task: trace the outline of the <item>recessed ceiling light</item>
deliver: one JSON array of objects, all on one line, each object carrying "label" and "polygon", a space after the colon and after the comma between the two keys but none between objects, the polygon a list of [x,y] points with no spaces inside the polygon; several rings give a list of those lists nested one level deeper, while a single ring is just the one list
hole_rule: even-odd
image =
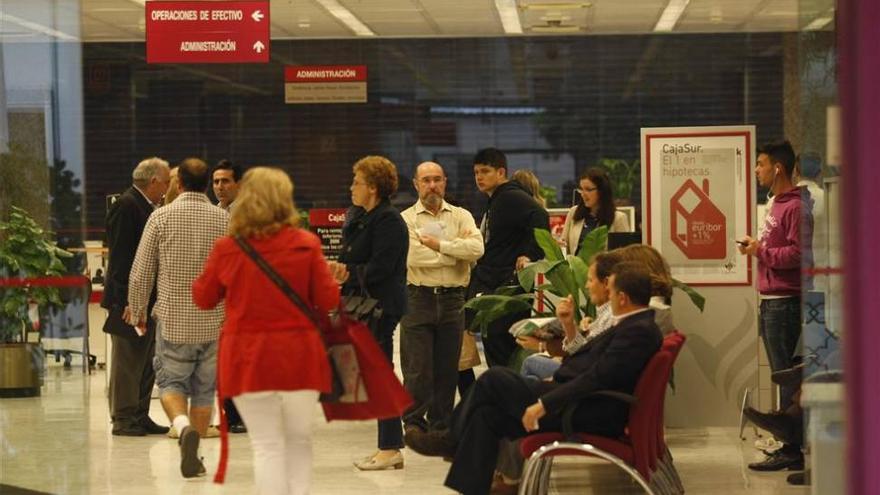
[{"label": "recessed ceiling light", "polygon": [[314,0],[342,23],[359,36],[375,36],[376,34],[353,14],[350,10],[345,7],[336,0]]},{"label": "recessed ceiling light", "polygon": [[519,9],[528,10],[562,10],[573,9],[590,8],[593,4],[589,2],[580,2],[572,3],[540,3],[522,4]]},{"label": "recessed ceiling light", "polygon": [[516,4],[516,0],[494,0],[495,5],[499,15],[505,33],[510,34],[522,34],[523,32],[522,26],[519,17],[518,9]]},{"label": "recessed ceiling light", "polygon": [[674,28],[687,7],[690,0],[670,0],[664,9],[654,28],[654,32],[671,32]]},{"label": "recessed ceiling light", "polygon": [[835,11],[834,7],[833,7],[824,12],[821,14],[804,27],[804,30],[809,31],[816,30],[820,30],[824,28],[834,20]]}]

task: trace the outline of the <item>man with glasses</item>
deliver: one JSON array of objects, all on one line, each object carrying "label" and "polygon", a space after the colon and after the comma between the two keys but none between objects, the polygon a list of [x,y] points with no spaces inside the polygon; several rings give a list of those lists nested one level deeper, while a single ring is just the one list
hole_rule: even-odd
[{"label": "man with glasses", "polygon": [[444,200],[447,178],[443,168],[435,162],[424,162],[417,167],[413,183],[420,199],[401,214],[408,227],[410,240],[407,258],[407,293],[409,312],[401,319],[401,360],[405,386],[414,399],[414,404],[403,416],[406,433],[415,427],[423,431],[449,428],[458,377],[458,363],[464,326],[463,305],[465,301],[465,291],[470,279],[470,265],[484,254],[483,240],[471,214],[465,209],[451,205]]}]

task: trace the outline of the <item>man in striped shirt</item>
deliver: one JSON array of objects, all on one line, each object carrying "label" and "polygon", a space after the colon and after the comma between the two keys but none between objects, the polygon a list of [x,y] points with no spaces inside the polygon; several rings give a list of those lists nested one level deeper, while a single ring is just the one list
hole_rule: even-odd
[{"label": "man in striped shirt", "polygon": [[192,301],[191,288],[216,240],[226,233],[229,213],[211,203],[205,193],[210,178],[208,166],[201,159],[189,158],[180,163],[178,174],[180,194],[173,203],[154,212],[148,220],[136,254],[129,280],[129,303],[132,321],[138,328],[145,328],[147,304],[155,281],[158,285],[157,300],[152,312],[156,325],[157,338],[154,365],[163,408],[180,435],[181,473],[186,478],[203,475],[206,471],[198,455],[199,439],[205,436],[211,416],[215,390],[217,343],[224,313],[222,304],[213,310],[199,310]]}]

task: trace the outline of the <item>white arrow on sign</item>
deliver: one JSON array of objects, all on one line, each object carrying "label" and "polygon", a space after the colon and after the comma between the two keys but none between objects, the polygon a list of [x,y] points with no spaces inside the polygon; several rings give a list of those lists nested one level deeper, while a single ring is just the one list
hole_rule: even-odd
[{"label": "white arrow on sign", "polygon": [[257,10],[252,13],[252,17],[256,22],[260,22],[264,16],[264,14],[259,10]]},{"label": "white arrow on sign", "polygon": [[253,48],[257,53],[261,53],[265,48],[265,45],[260,41],[258,41],[254,43]]}]

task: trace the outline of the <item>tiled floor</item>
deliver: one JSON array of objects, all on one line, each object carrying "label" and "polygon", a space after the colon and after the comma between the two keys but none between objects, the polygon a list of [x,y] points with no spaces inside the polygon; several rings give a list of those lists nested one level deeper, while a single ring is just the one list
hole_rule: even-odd
[{"label": "tiled floor", "polygon": [[[213,485],[210,477],[186,481],[179,476],[177,442],[160,436],[133,438],[111,436],[104,389],[104,370],[85,378],[80,371],[49,367],[41,397],[28,399],[0,399],[0,484],[60,494],[253,494],[250,447],[246,435],[232,435],[230,466],[226,485]],[[410,452],[405,453],[406,466],[403,470],[367,473],[357,472],[351,462],[369,454],[375,444],[375,425],[371,422],[343,422],[328,424],[320,417],[314,436],[315,457],[312,493],[339,495],[419,494],[452,493],[441,485],[448,465],[435,458],[425,458]],[[808,490],[786,486],[784,473],[757,474],[748,471],[745,464],[761,456],[748,442],[741,442],[731,427],[670,430],[668,440],[688,494],[807,494]],[[613,468],[598,461],[568,460],[556,463],[551,493],[640,493],[626,478]],[[219,452],[219,440],[209,438],[202,443],[209,472],[213,472]],[[153,401],[153,418],[167,424],[158,401]],[[9,489],[0,488],[0,493],[10,493]]]}]

